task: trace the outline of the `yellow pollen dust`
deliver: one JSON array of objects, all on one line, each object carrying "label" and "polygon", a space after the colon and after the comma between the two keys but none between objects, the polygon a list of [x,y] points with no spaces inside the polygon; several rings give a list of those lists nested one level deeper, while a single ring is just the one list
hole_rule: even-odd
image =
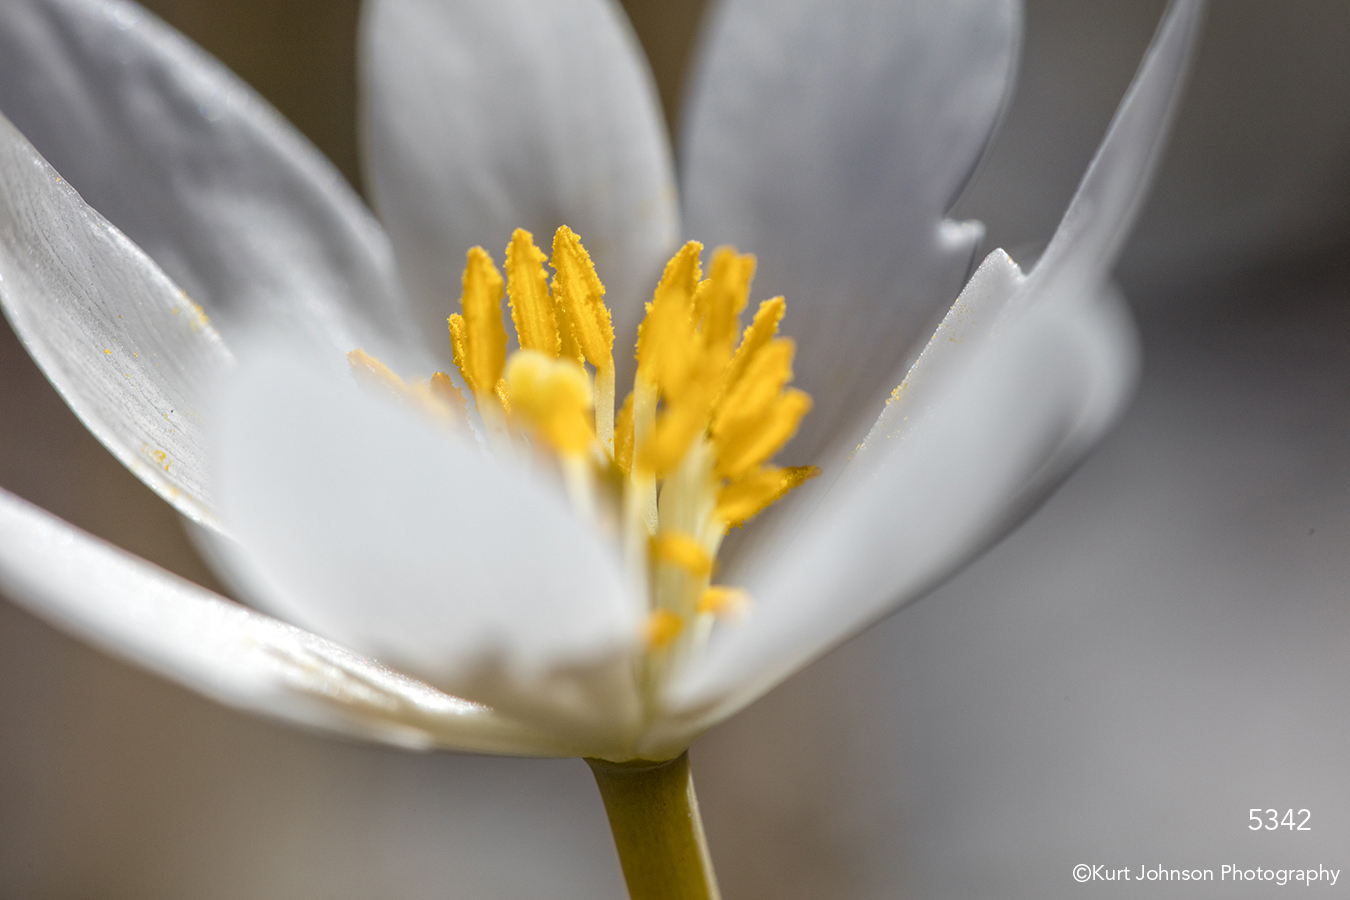
[{"label": "yellow pollen dust", "polygon": [[[741,331],[755,267],[754,258],[727,247],[717,249],[705,276],[700,243],[687,243],[669,260],[637,333],[635,378],[630,393],[616,406],[614,331],[603,285],[579,236],[564,226],[557,231],[548,257],[526,230],[515,230],[504,253],[505,278],[487,251],[475,246],[466,257],[460,311],[448,317],[455,368],[474,405],[471,411],[451,376],[441,371],[424,383],[406,382],[361,349],[348,354],[353,371],[361,381],[487,436],[490,449],[535,448],[554,458],[570,498],[581,516],[618,530],[629,564],[645,568],[649,611],[644,637],[652,657],[647,676],[659,680],[662,661],[706,636],[708,627],[690,628],[696,622],[745,615],[751,601],[739,588],[710,584],[716,555],[727,529],[739,526],[819,472],[815,467],[776,467],[770,460],[793,435],[812,405],[809,395],[790,387],[795,343],[777,334],[787,308],[781,296],[760,303],[750,325]],[[519,349],[510,352],[502,307],[505,299]]]}]

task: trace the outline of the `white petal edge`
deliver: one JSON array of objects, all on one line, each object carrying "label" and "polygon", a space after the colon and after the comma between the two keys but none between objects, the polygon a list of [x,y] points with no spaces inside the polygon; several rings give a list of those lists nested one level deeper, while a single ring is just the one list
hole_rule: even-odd
[{"label": "white petal edge", "polygon": [[478,701],[597,752],[620,742],[636,727],[637,703],[631,665],[642,617],[615,547],[572,513],[558,487],[538,475],[489,460],[462,429],[458,436],[429,416],[363,393],[349,376],[310,367],[287,347],[266,346],[250,352],[225,390],[213,468],[220,479],[225,515],[238,544],[220,542],[219,551],[253,602],[454,694]]},{"label": "white petal edge", "polygon": [[568,749],[515,724],[487,708],[442,693],[315,636],[253,612],[91,536],[11,494],[0,489],[0,587],[13,602],[60,629],[112,655],[232,707],[325,732],[419,750],[438,748],[498,754],[538,756],[571,755]]},{"label": "white petal edge", "polygon": [[1148,191],[1181,96],[1204,16],[1204,0],[1171,0],[1138,71],[1049,245],[1028,275],[1024,302],[1037,302],[1030,298],[1077,291],[1081,285],[1103,281],[1117,260]]},{"label": "white petal edge", "polygon": [[458,296],[467,249],[481,245],[500,261],[514,227],[527,228],[547,253],[558,225],[568,225],[582,237],[607,288],[621,347],[629,340],[678,233],[673,166],[652,76],[622,11],[612,0],[374,0],[366,5],[362,29],[363,133],[369,184],[378,210],[390,233],[405,283],[444,359],[451,358],[445,320]]},{"label": "white petal edge", "polygon": [[1048,469],[1061,476],[1065,460],[1079,460],[1127,401],[1136,373],[1136,344],[1122,299],[1110,291],[1089,302],[1062,303],[1032,311],[988,342],[976,363],[951,384],[943,403],[882,452],[885,460],[867,472],[847,472],[806,522],[753,570],[758,574],[745,585],[758,604],[751,618],[716,635],[705,656],[688,669],[671,690],[672,734],[703,729],[752,701],[801,666],[909,599],[922,595],[1005,529],[1009,518],[1025,511],[1029,487],[1045,483]]},{"label": "white petal edge", "polygon": [[933,327],[970,273],[983,232],[979,224],[944,221],[943,216],[962,189],[990,140],[1010,90],[1021,31],[1020,6],[1011,0],[966,0],[940,3],[867,0],[842,4],[828,0],[724,0],[714,11],[689,100],[680,159],[686,233],[711,245],[730,243],[758,256],[757,296],[787,296],[785,331],[799,339],[794,380],[817,400],[789,452],[796,461],[818,462],[825,446],[843,432],[856,440],[869,422],[858,413],[875,407],[899,379],[901,365]]},{"label": "white petal edge", "polygon": [[232,363],[231,355],[204,314],[138,247],[81,200],[4,116],[0,114],[0,305],[24,346],[84,425],[132,472],[186,516],[209,526],[218,526],[209,480],[204,470],[203,404],[209,378]]},{"label": "white petal edge", "polygon": [[0,6],[0,108],[80,194],[148,254],[207,311],[228,340],[236,323],[260,320],[345,351],[360,345],[391,360],[412,352],[418,337],[397,285],[387,239],[369,211],[330,163],[248,85],[191,42],[138,5],[124,0],[8,0]]}]

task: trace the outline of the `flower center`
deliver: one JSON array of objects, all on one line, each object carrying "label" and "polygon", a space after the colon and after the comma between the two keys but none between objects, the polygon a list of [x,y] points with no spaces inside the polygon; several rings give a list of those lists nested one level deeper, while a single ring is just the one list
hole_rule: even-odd
[{"label": "flower center", "polygon": [[[406,382],[360,349],[348,354],[354,373],[449,422],[473,429],[494,452],[555,466],[579,515],[620,536],[628,564],[646,576],[648,677],[659,680],[663,671],[705,640],[715,618],[741,615],[750,602],[742,590],[712,583],[714,560],[725,535],[819,472],[815,467],[776,467],[769,460],[792,436],[812,403],[807,393],[788,387],[795,344],[776,334],[786,308],[782,297],[764,301],[742,334],[739,320],[748,300],[755,259],[727,247],[716,250],[706,279],[701,271],[701,244],[687,242],[668,263],[638,332],[634,386],[615,413],[614,335],[601,281],[577,235],[565,226],[557,230],[548,262],[527,231],[516,229],[505,254],[505,281],[486,250],[470,249],[463,278],[462,312],[449,316],[455,365],[474,403],[471,410],[449,374],[437,373],[426,383]],[[505,293],[520,349],[509,353],[501,306]]]}]

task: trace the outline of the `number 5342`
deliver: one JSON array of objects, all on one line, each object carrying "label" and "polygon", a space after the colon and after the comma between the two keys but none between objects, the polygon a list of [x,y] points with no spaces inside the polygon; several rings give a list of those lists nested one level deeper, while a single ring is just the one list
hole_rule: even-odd
[{"label": "number 5342", "polygon": [[1306,809],[1301,809],[1296,812],[1291,809],[1285,810],[1282,816],[1279,810],[1254,808],[1249,810],[1249,830],[1257,831],[1262,830],[1276,830],[1282,826],[1292,831],[1311,831],[1310,820],[1310,811]]}]

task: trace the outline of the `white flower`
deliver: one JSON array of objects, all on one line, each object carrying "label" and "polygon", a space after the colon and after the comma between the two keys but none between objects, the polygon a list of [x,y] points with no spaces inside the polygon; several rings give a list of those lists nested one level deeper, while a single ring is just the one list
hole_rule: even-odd
[{"label": "white flower", "polygon": [[[362,23],[369,179],[389,238],[318,154],[230,74],[134,5],[112,0],[11,0],[0,12],[0,300],[18,335],[79,416],[116,456],[204,531],[223,569],[249,598],[354,650],[235,605],[97,541],[8,494],[0,493],[0,587],[24,606],[104,648],[224,701],[293,721],[405,745],[519,754],[665,758],[823,652],[934,584],[1008,529],[1048,493],[1112,421],[1131,388],[1136,354],[1124,306],[1106,282],[1160,147],[1198,20],[1199,3],[1176,2],[1049,248],[1025,277],[1003,252],[990,254],[957,298],[982,229],[942,219],[985,147],[1006,95],[1020,23],[1016,5],[998,0],[939,3],[730,0],[719,6],[688,106],[677,216],[670,158],[647,73],[616,10],[602,0],[373,0]],[[756,296],[787,295],[798,377],[816,405],[791,450],[825,473],[722,557],[723,573],[756,601],[748,619],[703,630],[668,666],[652,662],[644,568],[587,515],[524,467],[493,461],[410,411],[361,396],[331,365],[359,346],[406,374],[451,367],[446,318],[469,246],[504,247],[516,226],[546,235],[565,223],[588,239],[625,347],[678,233],[758,254]],[[903,363],[945,307],[951,308],[906,376]],[[25,134],[82,194],[60,179]]]}]

